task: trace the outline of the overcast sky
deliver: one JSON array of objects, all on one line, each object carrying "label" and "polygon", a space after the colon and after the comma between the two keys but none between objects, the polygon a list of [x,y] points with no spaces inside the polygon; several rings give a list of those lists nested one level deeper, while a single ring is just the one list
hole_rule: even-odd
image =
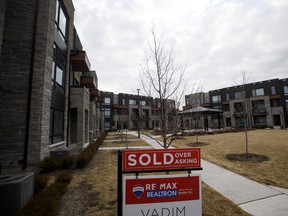
[{"label": "overcast sky", "polygon": [[151,26],[155,26],[159,35],[168,47],[173,47],[176,62],[186,67],[186,76],[191,84],[201,85],[203,90],[207,91],[232,86],[236,83],[241,84],[242,76],[240,71],[245,70],[250,74],[248,82],[253,82],[276,78],[288,78],[288,0],[282,0],[141,0],[73,0],[75,8],[75,25],[84,49],[86,51],[91,64],[91,69],[97,71],[99,88],[103,91],[111,91],[115,93],[126,93],[137,94],[136,88],[141,88],[139,80],[140,65],[143,61],[148,47],[147,43],[151,38]]}]

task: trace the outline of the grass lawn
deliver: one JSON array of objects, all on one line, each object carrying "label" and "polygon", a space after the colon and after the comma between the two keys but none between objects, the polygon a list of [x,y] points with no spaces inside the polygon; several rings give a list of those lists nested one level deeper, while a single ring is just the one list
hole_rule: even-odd
[{"label": "grass lawn", "polygon": [[[245,153],[245,133],[243,132],[218,134],[201,136],[198,137],[198,142],[206,143],[207,145],[201,146],[201,157],[206,160],[253,180],[262,183],[285,188],[288,189],[288,130],[253,130],[248,132],[248,152],[267,156],[271,159],[260,163],[249,161],[244,162],[230,161],[224,157],[228,154],[236,154]],[[174,140],[173,145],[178,148],[183,147],[187,148],[191,143],[196,142],[196,138],[193,136],[187,136],[182,139]]]}]

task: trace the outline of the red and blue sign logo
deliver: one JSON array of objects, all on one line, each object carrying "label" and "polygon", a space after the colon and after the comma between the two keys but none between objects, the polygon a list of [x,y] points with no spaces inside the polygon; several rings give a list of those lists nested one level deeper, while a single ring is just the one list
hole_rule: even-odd
[{"label": "red and blue sign logo", "polygon": [[133,187],[133,192],[137,199],[138,198],[139,199],[142,195],[144,192],[144,187],[142,185],[138,185],[138,184]]}]

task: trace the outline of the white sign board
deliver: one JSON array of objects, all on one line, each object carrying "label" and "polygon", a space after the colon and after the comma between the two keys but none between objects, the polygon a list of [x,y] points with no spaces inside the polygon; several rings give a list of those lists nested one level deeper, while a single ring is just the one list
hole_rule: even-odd
[{"label": "white sign board", "polygon": [[185,175],[182,174],[178,175],[167,175],[145,176],[139,176],[136,180],[136,176],[124,176],[123,195],[123,215],[128,216],[198,216],[202,215],[202,207],[201,182],[200,175]]}]

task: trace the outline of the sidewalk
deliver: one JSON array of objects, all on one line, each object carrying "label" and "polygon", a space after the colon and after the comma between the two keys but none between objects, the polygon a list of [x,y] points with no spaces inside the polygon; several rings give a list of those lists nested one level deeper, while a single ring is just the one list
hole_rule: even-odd
[{"label": "sidewalk", "polygon": [[[284,216],[288,215],[288,189],[284,189],[280,188],[267,186],[248,179],[242,176],[208,162],[204,160],[201,160],[203,171],[194,171],[201,173],[201,177],[204,182],[211,187],[240,206],[244,210],[249,213],[256,216],[275,216]],[[156,141],[149,137],[141,134],[141,138],[155,148],[162,148]],[[130,133],[135,135],[135,132],[128,132]]]}]

